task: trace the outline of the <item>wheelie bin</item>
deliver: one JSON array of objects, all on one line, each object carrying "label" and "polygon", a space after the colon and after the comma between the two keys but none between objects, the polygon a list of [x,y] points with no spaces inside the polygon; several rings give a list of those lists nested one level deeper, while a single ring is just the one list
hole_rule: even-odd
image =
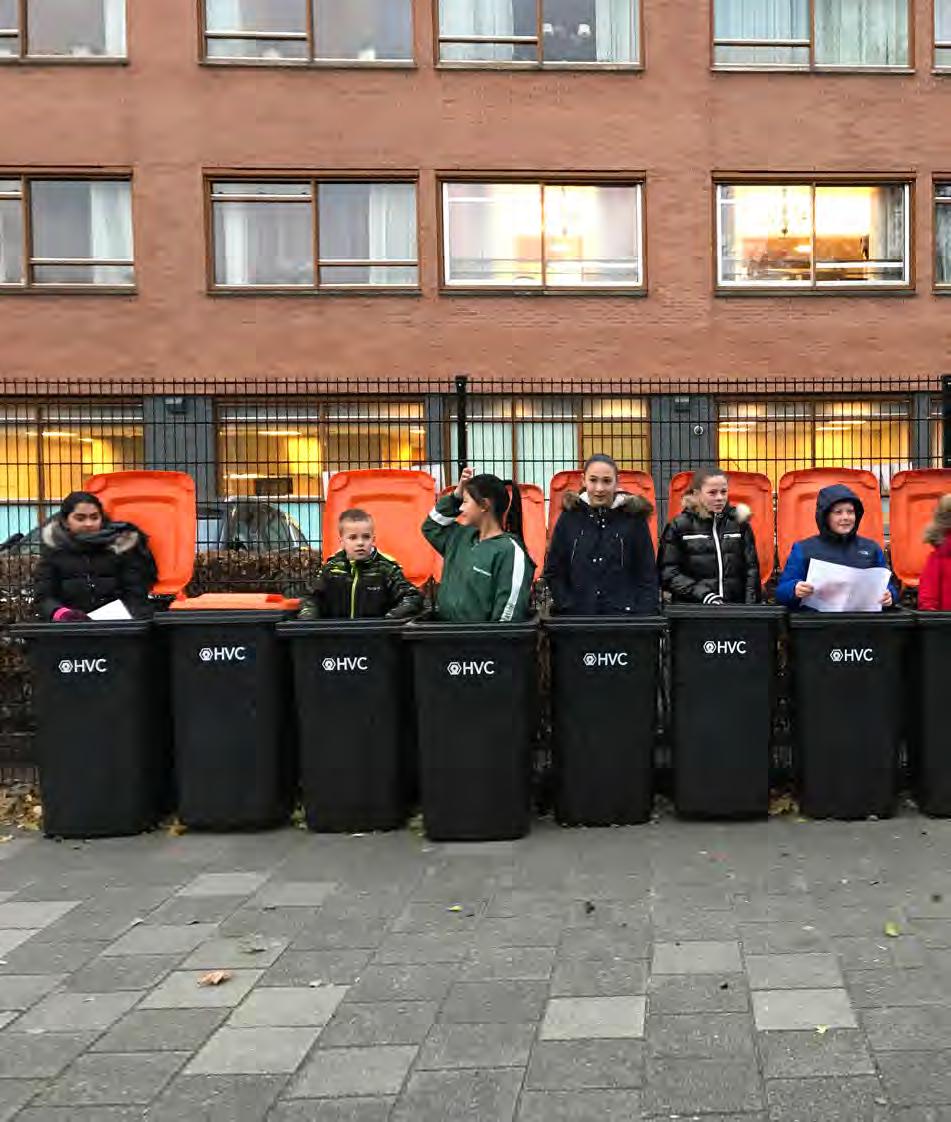
[{"label": "wheelie bin", "polygon": [[803,610],[790,616],[794,711],[794,734],[801,809],[811,817],[848,819],[891,816],[897,798],[900,750],[906,735],[905,690],[906,653],[914,622],[912,614],[900,610],[854,613],[818,613]]},{"label": "wheelie bin", "polygon": [[412,784],[413,714],[408,655],[401,636],[406,622],[374,619],[283,622],[277,625],[277,634],[288,643],[292,659],[298,743],[297,752],[305,817],[310,830],[328,832],[359,832],[396,829],[405,824]]},{"label": "wheelie bin", "polygon": [[670,625],[672,670],[671,689],[674,802],[679,814],[702,817],[749,817],[768,814],[772,718],[775,700],[777,640],[786,609],[764,605],[671,605],[664,610]]},{"label": "wheelie bin", "polygon": [[951,684],[951,612],[929,612],[916,612],[917,632],[915,636],[916,656],[912,661],[915,683],[910,693],[914,731],[912,751],[912,784],[919,807],[924,813],[938,817],[951,817],[951,737],[949,733],[947,695]]},{"label": "wheelie bin", "polygon": [[607,826],[640,823],[650,818],[653,796],[653,762],[657,725],[657,697],[661,634],[667,625],[662,618],[555,617],[545,622],[551,653],[551,695],[555,817],[564,825]]},{"label": "wheelie bin", "polygon": [[537,620],[522,623],[464,624],[429,622],[407,624],[403,634],[412,647],[418,735],[421,804],[426,835],[434,841],[508,840],[524,836],[530,828],[532,739],[537,725]]}]

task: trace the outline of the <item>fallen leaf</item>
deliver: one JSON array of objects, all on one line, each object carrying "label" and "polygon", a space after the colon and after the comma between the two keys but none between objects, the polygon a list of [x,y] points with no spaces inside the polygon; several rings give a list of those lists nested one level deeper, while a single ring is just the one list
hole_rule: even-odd
[{"label": "fallen leaf", "polygon": [[14,835],[5,835],[0,837],[0,843],[6,843],[10,842],[14,839]]},{"label": "fallen leaf", "polygon": [[901,929],[897,923],[893,921],[885,922],[884,929],[884,934],[891,938],[898,938],[901,934]]},{"label": "fallen leaf", "polygon": [[462,912],[463,908],[457,904],[449,907],[448,910],[449,912],[458,913]]},{"label": "fallen leaf", "polygon": [[821,1036],[826,1034],[828,1031],[828,1026],[824,1025],[817,1025],[816,1028],[816,1033]]},{"label": "fallen leaf", "polygon": [[224,970],[215,970],[207,973],[200,977],[197,982],[198,986],[203,987],[219,986],[232,978],[232,974],[228,971]]},{"label": "fallen leaf", "polygon": [[187,828],[184,824],[177,820],[175,820],[167,827],[167,835],[171,837],[181,837],[187,832]]},{"label": "fallen leaf", "polygon": [[241,953],[249,955],[255,955],[264,953],[270,948],[267,944],[260,941],[250,940],[239,945],[239,949]]}]

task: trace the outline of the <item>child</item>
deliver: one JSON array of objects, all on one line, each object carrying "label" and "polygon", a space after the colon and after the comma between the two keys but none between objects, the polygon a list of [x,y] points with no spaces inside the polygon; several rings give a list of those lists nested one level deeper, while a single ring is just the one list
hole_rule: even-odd
[{"label": "child", "polygon": [[925,532],[924,539],[934,547],[926,562],[920,577],[918,596],[918,605],[920,610],[951,612],[951,493],[943,495],[937,504],[934,519]]},{"label": "child", "polygon": [[521,540],[521,498],[517,487],[511,484],[511,500],[506,482],[490,474],[475,475],[472,468],[465,467],[454,492],[440,499],[422,526],[423,535],[446,560],[437,600],[437,615],[440,620],[458,622],[518,622],[526,619],[534,568]]},{"label": "child", "polygon": [[408,582],[396,561],[378,551],[375,544],[375,531],[372,517],[361,509],[349,509],[342,513],[338,523],[341,549],[324,563],[298,614],[302,620],[375,618],[402,619],[417,615],[424,609],[421,593]]}]

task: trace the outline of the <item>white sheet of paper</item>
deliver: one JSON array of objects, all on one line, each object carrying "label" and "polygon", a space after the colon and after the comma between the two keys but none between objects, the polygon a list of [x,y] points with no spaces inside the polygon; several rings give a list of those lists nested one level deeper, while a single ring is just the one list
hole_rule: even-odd
[{"label": "white sheet of paper", "polygon": [[802,601],[803,605],[821,612],[873,612],[882,610],[881,600],[888,587],[891,575],[887,568],[857,569],[820,560],[812,559],[809,566],[805,582],[814,586],[814,593]]},{"label": "white sheet of paper", "polygon": [[89,618],[98,621],[108,621],[131,620],[132,617],[125,605],[121,600],[115,600],[99,608],[94,610],[89,613]]}]

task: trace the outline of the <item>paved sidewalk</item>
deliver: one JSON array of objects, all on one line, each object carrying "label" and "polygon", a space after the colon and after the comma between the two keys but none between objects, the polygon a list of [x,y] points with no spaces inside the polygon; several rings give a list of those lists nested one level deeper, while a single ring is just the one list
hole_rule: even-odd
[{"label": "paved sidewalk", "polygon": [[[28,835],[0,845],[0,1122],[180,1122],[184,1120],[303,1122],[635,1122],[640,1118],[797,1122],[949,1122],[951,1118],[951,824],[907,815],[891,822],[708,824],[663,821],[634,829],[568,831],[543,822],[522,842],[436,846],[410,833],[359,837],[312,836],[296,829],[253,835],[153,836],[91,843],[53,842]],[[211,970],[229,974],[218,986],[197,984]]]}]

